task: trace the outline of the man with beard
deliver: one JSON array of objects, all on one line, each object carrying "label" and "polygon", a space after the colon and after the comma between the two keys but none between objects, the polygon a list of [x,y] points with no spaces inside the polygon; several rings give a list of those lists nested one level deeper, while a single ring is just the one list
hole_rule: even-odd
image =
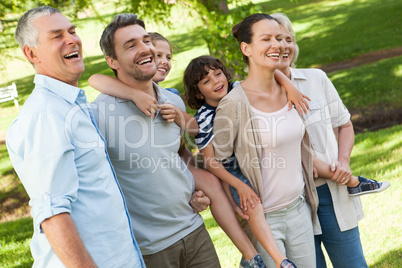
[{"label": "man with beard", "polygon": [[[220,267],[214,247],[200,215],[194,212],[189,203],[195,187],[193,177],[178,154],[181,137],[180,127],[163,119],[160,112],[156,112],[154,118],[145,116],[132,101],[101,94],[94,102],[95,115],[99,128],[108,143],[107,148],[128,205],[134,234],[138,242],[147,267]],[[143,21],[133,14],[118,14],[105,29],[100,40],[100,45],[108,64],[119,80],[154,97],[159,104],[170,103],[185,111],[185,106],[180,97],[159,87],[151,81],[157,70],[156,53]]]}]

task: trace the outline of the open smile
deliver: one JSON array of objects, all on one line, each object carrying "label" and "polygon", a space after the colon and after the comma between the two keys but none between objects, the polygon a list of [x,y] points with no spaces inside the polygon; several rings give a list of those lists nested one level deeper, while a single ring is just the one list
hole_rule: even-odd
[{"label": "open smile", "polygon": [[214,92],[217,92],[222,90],[224,86],[223,85],[219,87],[214,90]]},{"label": "open smile", "polygon": [[80,56],[78,51],[77,51],[64,55],[65,60],[66,59],[70,59],[79,58]]},{"label": "open smile", "polygon": [[265,55],[270,58],[279,59],[280,53],[274,52],[276,53],[269,53]]},{"label": "open smile", "polygon": [[136,64],[140,65],[144,65],[148,63],[152,63],[152,57],[146,57],[148,58],[144,58],[136,62]]}]

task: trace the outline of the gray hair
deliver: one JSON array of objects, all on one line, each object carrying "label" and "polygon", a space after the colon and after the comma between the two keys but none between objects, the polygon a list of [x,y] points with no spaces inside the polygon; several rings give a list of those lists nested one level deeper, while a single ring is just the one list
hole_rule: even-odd
[{"label": "gray hair", "polygon": [[295,61],[296,63],[299,53],[299,48],[296,42],[296,37],[294,31],[292,27],[292,24],[289,18],[283,13],[273,13],[275,14],[271,14],[271,15],[280,25],[281,26],[285,28],[289,33],[290,34],[295,47],[294,52],[290,66],[290,67],[295,68],[296,66]]},{"label": "gray hair", "polygon": [[38,47],[39,43],[38,39],[39,35],[38,30],[32,22],[43,16],[48,16],[55,13],[61,13],[59,10],[52,7],[46,6],[40,6],[27,11],[19,20],[15,34],[15,38],[21,48],[26,45],[30,47]]},{"label": "gray hair", "polygon": [[138,19],[136,14],[130,13],[122,13],[115,16],[114,17],[111,23],[108,24],[102,34],[100,41],[100,46],[103,53],[106,58],[108,56],[114,59],[117,59],[117,57],[114,46],[115,44],[114,35],[117,30],[124,27],[132,25],[139,25],[145,29],[145,23],[140,19]]}]

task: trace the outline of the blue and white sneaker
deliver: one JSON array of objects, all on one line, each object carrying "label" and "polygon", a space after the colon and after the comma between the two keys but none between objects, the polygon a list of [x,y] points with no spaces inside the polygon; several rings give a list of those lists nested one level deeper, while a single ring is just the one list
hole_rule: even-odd
[{"label": "blue and white sneaker", "polygon": [[258,254],[253,257],[253,258],[248,261],[246,261],[243,257],[241,260],[240,264],[240,268],[267,268],[262,258],[261,254]]},{"label": "blue and white sneaker", "polygon": [[382,182],[378,182],[375,180],[367,179],[361,176],[358,177],[360,184],[355,187],[347,187],[348,193],[350,197],[353,197],[366,194],[377,193],[383,191],[389,187],[390,183],[386,181]]},{"label": "blue and white sneaker", "polygon": [[281,262],[280,267],[281,268],[297,268],[297,267],[293,262],[288,259],[285,259]]}]

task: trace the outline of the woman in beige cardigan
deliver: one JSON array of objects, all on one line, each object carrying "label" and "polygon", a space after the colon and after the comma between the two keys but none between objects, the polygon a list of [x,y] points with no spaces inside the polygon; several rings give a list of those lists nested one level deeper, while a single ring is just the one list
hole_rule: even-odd
[{"label": "woman in beige cardigan", "polygon": [[[317,222],[317,210],[318,200],[313,180],[312,163],[309,140],[302,119],[295,109],[288,110],[286,91],[274,80],[274,72],[278,67],[284,50],[281,31],[278,23],[270,16],[266,14],[253,14],[234,27],[232,31],[235,38],[239,41],[244,60],[248,64],[249,70],[248,77],[234,88],[228,95],[221,100],[217,109],[214,125],[214,145],[216,158],[221,161],[227,161],[235,157],[242,172],[250,181],[253,188],[260,197],[264,207],[265,218],[271,227],[279,249],[299,267],[315,268],[315,257],[313,227]],[[274,262],[258,243],[257,250],[261,252],[268,267],[275,267]]]}]

